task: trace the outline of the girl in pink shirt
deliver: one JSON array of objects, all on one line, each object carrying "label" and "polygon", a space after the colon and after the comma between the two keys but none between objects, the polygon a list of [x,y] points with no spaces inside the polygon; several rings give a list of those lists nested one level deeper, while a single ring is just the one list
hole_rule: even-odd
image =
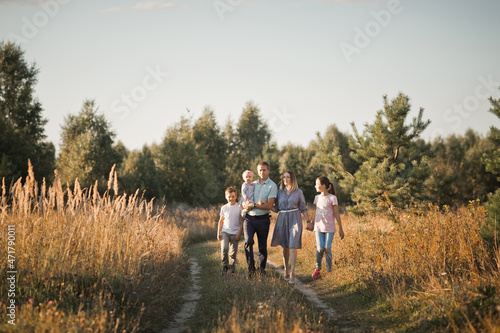
[{"label": "girl in pink shirt", "polygon": [[315,187],[317,191],[321,193],[315,197],[314,202],[316,209],[314,221],[314,229],[316,237],[317,252],[316,253],[316,267],[312,275],[313,279],[319,279],[322,266],[323,253],[326,253],[326,273],[330,273],[332,266],[332,253],[331,248],[333,241],[333,237],[336,231],[335,220],[338,222],[340,239],[344,239],[344,233],[338,207],[338,201],[336,196],[334,187],[327,177],[317,177]]}]

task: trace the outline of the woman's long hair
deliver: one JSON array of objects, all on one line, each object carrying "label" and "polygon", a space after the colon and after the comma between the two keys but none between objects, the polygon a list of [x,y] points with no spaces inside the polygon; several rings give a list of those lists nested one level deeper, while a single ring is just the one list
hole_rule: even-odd
[{"label": "woman's long hair", "polygon": [[335,189],[333,185],[327,177],[323,176],[317,178],[320,182],[320,184],[325,185],[327,189],[328,192],[334,195],[336,195]]},{"label": "woman's long hair", "polygon": [[[290,177],[291,192],[293,192],[297,190],[298,188],[298,186],[295,174],[292,171],[288,170],[283,173],[284,176],[285,173],[289,173]],[[285,186],[283,181],[283,175],[280,183],[280,188],[281,190],[285,189]]]}]

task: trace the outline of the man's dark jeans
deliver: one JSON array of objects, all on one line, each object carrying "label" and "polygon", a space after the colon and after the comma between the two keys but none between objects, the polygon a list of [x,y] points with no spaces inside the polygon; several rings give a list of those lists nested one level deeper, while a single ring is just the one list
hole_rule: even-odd
[{"label": "man's dark jeans", "polygon": [[255,263],[253,250],[254,240],[254,235],[257,234],[257,238],[259,251],[259,271],[264,272],[267,261],[267,242],[270,226],[270,219],[269,214],[258,216],[253,216],[246,214],[243,225],[244,229],[245,242],[244,247],[249,273],[255,272]]}]

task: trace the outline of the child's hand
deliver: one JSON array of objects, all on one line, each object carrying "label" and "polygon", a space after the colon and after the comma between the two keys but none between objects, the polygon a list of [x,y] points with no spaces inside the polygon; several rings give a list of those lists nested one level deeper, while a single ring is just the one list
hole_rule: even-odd
[{"label": "child's hand", "polygon": [[220,242],[222,239],[221,235],[219,232],[217,235],[217,238]]},{"label": "child's hand", "polygon": [[239,241],[241,239],[241,235],[239,234],[238,233],[235,237],[235,241]]},{"label": "child's hand", "polygon": [[339,231],[339,235],[342,241],[343,238],[344,240],[344,233],[342,228],[341,227]]},{"label": "child's hand", "polygon": [[308,223],[306,223],[306,230],[310,231],[314,231],[314,223],[310,222]]}]

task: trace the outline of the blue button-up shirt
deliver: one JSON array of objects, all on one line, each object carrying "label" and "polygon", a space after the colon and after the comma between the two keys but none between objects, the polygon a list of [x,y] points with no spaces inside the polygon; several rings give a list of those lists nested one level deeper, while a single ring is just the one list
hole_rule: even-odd
[{"label": "blue button-up shirt", "polygon": [[[254,194],[253,198],[255,204],[262,200],[267,203],[269,198],[277,198],[277,186],[269,177],[264,183],[260,184],[260,179],[253,182],[254,186]],[[255,216],[268,214],[270,210],[265,210],[254,208],[247,213],[250,215]]]}]

